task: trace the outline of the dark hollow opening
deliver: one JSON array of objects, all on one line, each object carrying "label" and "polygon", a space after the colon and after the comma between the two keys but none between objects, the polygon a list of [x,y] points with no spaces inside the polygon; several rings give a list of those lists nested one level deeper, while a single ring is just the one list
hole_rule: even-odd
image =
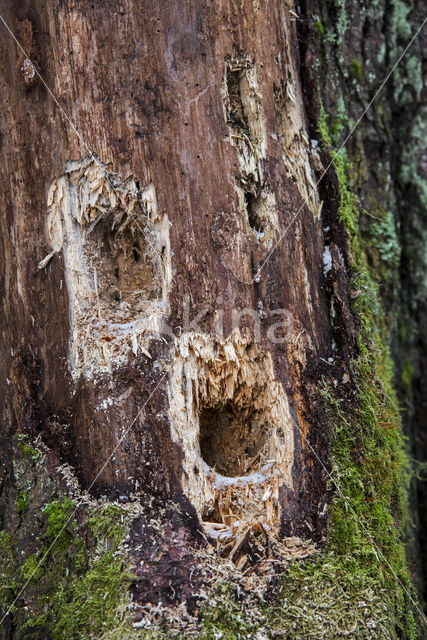
[{"label": "dark hollow opening", "polygon": [[227,88],[229,99],[228,122],[236,131],[240,131],[249,135],[249,127],[242,100],[241,89],[242,71],[238,70],[232,70],[228,68],[227,70],[226,77]]},{"label": "dark hollow opening", "polygon": [[262,222],[259,217],[257,209],[258,199],[256,195],[251,192],[245,191],[245,200],[248,219],[249,224],[251,228],[259,232],[263,232],[264,230]]},{"label": "dark hollow opening", "polygon": [[259,462],[261,452],[267,437],[267,431],[257,412],[237,407],[231,402],[206,408],[200,412],[200,445],[201,455],[204,461],[222,475],[230,477],[246,475],[255,471]]}]

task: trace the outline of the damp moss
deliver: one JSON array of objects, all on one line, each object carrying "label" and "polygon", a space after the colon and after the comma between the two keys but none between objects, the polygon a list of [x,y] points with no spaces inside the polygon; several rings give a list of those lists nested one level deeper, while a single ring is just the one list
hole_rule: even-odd
[{"label": "damp moss", "polygon": [[[407,494],[410,478],[408,459],[401,426],[400,413],[393,386],[393,367],[388,347],[381,337],[381,308],[377,286],[369,268],[358,228],[359,204],[351,188],[351,164],[343,152],[337,153],[331,147],[332,139],[328,130],[326,114],[321,109],[319,127],[324,146],[329,147],[338,179],[340,202],[338,215],[349,236],[349,255],[352,273],[351,288],[360,292],[353,304],[359,327],[357,343],[358,352],[352,364],[355,395],[350,404],[338,399],[332,390],[325,388],[324,395],[333,430],[331,445],[331,477],[335,494],[331,510],[330,552],[335,566],[351,562],[378,595],[390,621],[390,629],[398,628],[403,637],[416,639],[417,597],[411,581],[403,541],[408,525],[408,503]],[[381,225],[383,259],[395,262],[395,235],[388,232],[390,222],[384,215],[387,230]],[[386,631],[377,626],[375,638],[398,637]]]},{"label": "damp moss", "polygon": [[12,605],[13,599],[16,592],[17,586],[16,580],[14,574],[14,569],[16,562],[15,551],[11,534],[4,530],[0,532],[0,613],[4,612],[8,607]]},{"label": "damp moss", "polygon": [[[48,596],[51,603],[51,624],[54,639],[85,638],[112,628],[116,623],[116,610],[127,591],[131,581],[126,554],[118,548],[125,535],[125,522],[124,511],[117,506],[107,504],[97,508],[91,508],[88,520],[88,526],[94,537],[93,549],[86,548],[81,537],[76,534],[76,526],[73,519],[70,536],[62,540],[62,579],[59,579],[54,593]],[[47,506],[48,525],[45,536],[48,541],[65,533],[63,527],[70,519],[70,513],[74,515],[74,505],[68,497],[61,502],[57,501]],[[68,553],[71,545],[73,551],[71,561],[67,561],[64,552]]]},{"label": "damp moss", "polygon": [[36,553],[31,553],[26,559],[20,568],[19,574],[21,579],[24,584],[30,581],[36,581],[40,579],[42,575],[43,571],[42,563],[40,561],[40,556]]},{"label": "damp moss", "polygon": [[304,563],[294,563],[284,581],[280,598],[280,607],[271,608],[271,615],[273,626],[286,630],[285,640],[313,639],[318,638],[333,639],[343,637],[350,637],[354,640],[395,638],[394,620],[390,618],[387,605],[384,601],[384,591],[379,588],[378,581],[372,571],[367,571],[356,558],[339,556],[336,552],[331,551]]},{"label": "damp moss", "polygon": [[108,551],[89,565],[87,569],[82,575],[75,578],[68,584],[66,589],[62,588],[57,592],[54,606],[56,610],[56,617],[54,627],[54,637],[59,640],[68,640],[72,638],[85,638],[90,637],[94,634],[100,634],[114,627],[117,622],[117,610],[130,584],[132,577],[127,570],[124,556]]},{"label": "damp moss", "polygon": [[215,640],[219,637],[225,640],[243,640],[252,636],[265,622],[265,616],[258,612],[251,612],[243,608],[241,604],[237,601],[233,587],[229,584],[224,584],[219,587],[203,610],[201,617],[201,629],[199,637],[203,640]]},{"label": "damp moss", "polygon": [[111,545],[116,548],[121,544],[126,536],[127,530],[126,525],[129,519],[124,509],[115,504],[106,504],[98,508],[89,510],[88,525],[97,540],[105,544]]}]

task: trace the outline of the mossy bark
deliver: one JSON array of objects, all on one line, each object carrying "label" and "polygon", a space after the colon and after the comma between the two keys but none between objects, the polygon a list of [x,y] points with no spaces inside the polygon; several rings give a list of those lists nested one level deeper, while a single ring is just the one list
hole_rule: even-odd
[{"label": "mossy bark", "polygon": [[[378,311],[378,326],[384,343],[389,347],[394,364],[393,381],[401,407],[404,430],[410,441],[410,454],[417,469],[426,458],[424,429],[425,419],[425,369],[426,279],[426,224],[424,212],[426,208],[425,135],[426,107],[425,79],[426,31],[421,29],[410,47],[405,49],[424,22],[422,3],[382,2],[357,3],[337,1],[329,4],[320,2],[307,5],[308,14],[314,15],[316,48],[305,47],[306,33],[303,26],[303,55],[311,70],[313,55],[320,82],[308,82],[307,104],[313,104],[318,94],[327,113],[334,146],[340,147],[364,110],[370,107],[344,147],[351,164],[349,177],[351,188],[359,200],[359,222],[360,236],[372,277],[377,284],[381,305]],[[412,529],[411,536],[411,562],[415,567],[413,576],[422,593],[425,576],[424,540],[425,536],[424,508],[425,494],[423,474],[420,470],[419,481],[414,480],[410,491]],[[313,112],[313,127],[316,128],[316,116]]]}]

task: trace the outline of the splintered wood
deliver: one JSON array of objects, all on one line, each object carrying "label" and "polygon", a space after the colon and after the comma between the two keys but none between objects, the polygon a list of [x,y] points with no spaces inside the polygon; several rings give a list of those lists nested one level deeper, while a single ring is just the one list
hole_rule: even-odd
[{"label": "splintered wood", "polygon": [[[197,593],[197,608],[192,616],[189,612],[184,603],[176,606],[154,605],[139,606],[132,603],[132,611],[139,621],[134,624],[135,628],[172,630],[176,632],[183,629],[186,637],[200,637],[200,625],[199,612],[205,604],[214,608],[218,602],[219,607],[224,599],[224,590],[232,588],[234,594],[244,594],[245,610],[255,618],[262,615],[267,599],[274,599],[278,576],[285,574],[291,560],[301,560],[314,554],[318,551],[313,542],[295,537],[285,538],[280,541],[276,538],[270,537],[268,542],[259,543],[258,554],[253,563],[247,563],[245,554],[237,562],[215,552],[211,546],[193,550],[198,559],[202,580],[202,584]],[[253,535],[247,534],[249,538]]]},{"label": "splintered wood", "polygon": [[171,276],[168,224],[166,214],[158,214],[154,185],[150,184],[140,190],[133,178],[123,182],[110,168],[95,157],[89,157],[79,161],[67,163],[65,174],[52,181],[48,196],[48,236],[53,250],[38,266],[43,269],[58,251],[63,251],[71,317],[70,362],[73,375],[78,376],[82,371],[88,378],[98,371],[109,371],[112,365],[124,362],[131,348],[136,355],[139,349],[146,353],[150,335],[157,333],[161,315],[167,312],[169,287]]},{"label": "splintered wood", "polygon": [[224,116],[229,128],[229,141],[237,150],[240,171],[236,178],[235,186],[239,201],[240,210],[246,211],[249,229],[256,235],[257,241],[269,247],[278,228],[278,219],[276,203],[274,195],[264,184],[261,160],[266,157],[266,129],[265,118],[262,107],[262,97],[259,89],[255,63],[247,52],[234,48],[232,55],[226,57],[222,93]]},{"label": "splintered wood", "polygon": [[185,491],[197,510],[202,521],[207,537],[214,542],[225,556],[241,563],[244,554],[256,553],[253,541],[256,537],[277,536],[280,526],[279,488],[284,485],[292,488],[293,438],[293,426],[286,395],[282,385],[275,378],[271,356],[262,352],[257,345],[242,337],[236,329],[227,339],[219,340],[203,334],[189,333],[176,340],[169,391],[171,428],[173,440],[181,445],[184,454],[182,482]]}]

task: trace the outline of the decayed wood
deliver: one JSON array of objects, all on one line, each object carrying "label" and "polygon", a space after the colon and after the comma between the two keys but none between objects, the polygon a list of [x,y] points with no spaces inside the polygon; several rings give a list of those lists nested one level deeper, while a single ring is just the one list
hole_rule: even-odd
[{"label": "decayed wood", "polygon": [[[160,562],[142,525],[131,534],[145,561],[140,578],[140,601],[155,598],[146,576],[166,575],[171,562],[188,563],[186,545],[200,535],[203,508],[192,499],[199,469],[189,478],[189,460],[198,446],[196,424],[193,441],[177,430],[178,411],[189,412],[170,393],[188,382],[194,401],[214,408],[227,401],[255,402],[256,370],[250,391],[239,389],[240,382],[220,393],[198,390],[209,374],[203,362],[213,363],[234,329],[235,312],[252,309],[261,323],[258,337],[251,316],[242,314],[238,339],[242,351],[256,341],[257,362],[269,359],[269,380],[283,400],[291,466],[271,493],[260,503],[281,519],[276,524],[282,535],[321,536],[324,521],[325,477],[301,434],[307,434],[323,460],[327,451],[326,419],[319,408],[319,380],[334,356],[322,258],[324,247],[319,200],[315,184],[323,163],[308,139],[301,94],[294,16],[285,2],[207,1],[172,3],[127,1],[106,3],[58,2],[29,7],[1,2],[1,12],[53,94],[31,76],[30,63],[9,36],[1,38],[0,54],[3,113],[0,135],[3,161],[0,169],[1,199],[2,329],[0,337],[3,443],[17,430],[42,437],[59,461],[73,465],[83,486],[98,495],[118,496],[132,491],[169,509],[171,501],[181,505],[183,514],[167,518],[170,549]],[[116,191],[127,189],[132,178],[135,201],[150,221],[163,275],[165,255],[169,254],[170,278],[160,276],[156,292],[148,298],[162,301],[160,320],[168,329],[160,335],[153,328],[119,343],[112,333],[96,333],[107,313],[109,277],[102,275],[107,259],[103,253],[108,217]],[[138,234],[129,227],[129,249],[111,253],[127,289],[108,310],[108,322],[122,324],[150,312],[132,306],[132,278],[125,260],[138,262],[141,246],[132,244]],[[332,275],[347,351],[353,334],[345,287],[345,266],[336,247]],[[92,165],[102,172],[84,182],[90,202],[86,219],[79,219],[72,204],[57,198],[59,188],[79,199],[76,183]],[[71,347],[101,351],[107,367],[76,368]],[[212,373],[212,385],[224,383],[249,363],[229,353],[230,373]],[[190,598],[184,568],[176,592]],[[143,210],[145,190],[155,193],[155,204]],[[186,325],[193,333],[193,344],[184,341]],[[51,225],[68,235],[59,243]],[[115,345],[120,347],[120,360],[110,361]],[[159,219],[168,221],[160,234],[155,227]],[[166,253],[156,243],[164,233]],[[86,285],[81,278],[85,267],[90,269]],[[202,351],[193,350],[196,342],[205,342]],[[337,376],[345,373],[345,357]],[[188,315],[198,321],[188,327]],[[147,278],[155,278],[147,266]]]}]

